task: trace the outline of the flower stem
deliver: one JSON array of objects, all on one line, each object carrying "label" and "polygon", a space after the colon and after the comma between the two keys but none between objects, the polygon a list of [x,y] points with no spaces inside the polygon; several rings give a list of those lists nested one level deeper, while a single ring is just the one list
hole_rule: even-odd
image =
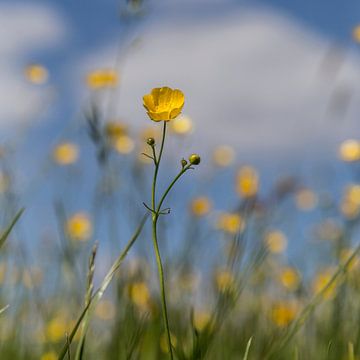
[{"label": "flower stem", "polygon": [[152,188],[152,207],[153,211],[152,216],[152,235],[153,243],[156,259],[158,270],[159,281],[161,296],[162,309],[164,324],[166,332],[169,351],[170,356],[171,360],[173,360],[173,354],[171,342],[171,338],[167,311],[166,296],[165,287],[164,274],[162,262],[158,244],[157,233],[157,223],[159,216],[159,212],[155,210],[156,208],[156,185],[158,172],[163,150],[166,134],[166,122],[164,121],[162,137],[161,145],[158,157],[154,159],[155,167]]}]

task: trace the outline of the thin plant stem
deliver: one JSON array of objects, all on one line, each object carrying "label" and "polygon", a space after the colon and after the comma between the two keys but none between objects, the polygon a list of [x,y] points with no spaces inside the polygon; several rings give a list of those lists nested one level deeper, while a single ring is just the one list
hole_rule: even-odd
[{"label": "thin plant stem", "polygon": [[164,121],[162,137],[161,145],[159,153],[158,158],[154,157],[154,162],[155,166],[153,182],[152,189],[152,207],[153,211],[152,216],[152,235],[153,243],[156,259],[158,271],[160,289],[161,297],[162,309],[164,324],[166,332],[170,358],[173,359],[173,355],[169,325],[167,310],[164,275],[163,266],[159,249],[157,235],[157,222],[159,217],[159,213],[155,212],[156,204],[156,182],[163,150],[165,141],[166,133],[166,122]]}]

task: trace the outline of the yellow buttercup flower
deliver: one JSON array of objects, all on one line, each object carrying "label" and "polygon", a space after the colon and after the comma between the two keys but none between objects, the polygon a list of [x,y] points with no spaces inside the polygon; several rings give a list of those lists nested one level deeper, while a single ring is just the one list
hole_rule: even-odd
[{"label": "yellow buttercup flower", "polygon": [[76,162],[79,156],[79,151],[78,146],[72,143],[68,142],[64,142],[56,146],[53,152],[53,158],[56,163],[60,165],[68,165],[72,164]]},{"label": "yellow buttercup flower", "polygon": [[227,145],[222,145],[215,148],[212,155],[213,161],[217,166],[224,167],[231,165],[231,164],[234,160],[235,156],[235,152],[233,148]]},{"label": "yellow buttercup flower", "polygon": [[185,116],[182,115],[171,122],[171,125],[170,130],[179,135],[185,135],[189,133],[193,130],[193,125],[192,121],[189,117]]},{"label": "yellow buttercup flower", "polygon": [[285,251],[287,247],[287,239],[285,235],[280,231],[275,230],[267,233],[265,237],[265,241],[268,251],[275,254],[281,253]]},{"label": "yellow buttercup flower", "polygon": [[328,287],[329,282],[332,278],[334,271],[332,268],[329,268],[317,274],[314,280],[312,285],[313,291],[316,295],[317,294],[321,292],[327,287],[327,288],[322,294],[324,299],[327,300],[332,298],[335,294],[336,288],[338,283],[337,281],[331,282],[333,283],[329,286]]},{"label": "yellow buttercup flower", "polygon": [[211,313],[207,311],[201,310],[200,311],[196,311],[194,312],[193,321],[194,326],[196,330],[200,332],[204,330],[206,326],[210,323],[211,319]]},{"label": "yellow buttercup flower", "polygon": [[46,330],[46,335],[47,339],[51,342],[57,342],[65,338],[65,335],[68,329],[68,325],[64,318],[60,317],[54,317],[48,324]]},{"label": "yellow buttercup flower", "polygon": [[53,351],[51,351],[44,353],[40,358],[40,360],[54,360],[58,359],[58,358],[57,354]]},{"label": "yellow buttercup flower", "polygon": [[128,136],[126,135],[121,135],[123,136],[119,136],[114,142],[114,148],[121,154],[128,154],[134,149],[135,145],[134,141]]},{"label": "yellow buttercup flower", "polygon": [[300,275],[294,268],[290,267],[283,268],[279,276],[279,279],[282,285],[287,289],[291,291],[292,291],[296,290],[299,286],[301,279]]},{"label": "yellow buttercup flower", "polygon": [[297,208],[304,211],[312,210],[317,204],[318,200],[317,196],[311,189],[307,189],[306,188],[299,190],[295,195],[295,199]]},{"label": "yellow buttercup flower", "polygon": [[151,120],[158,122],[161,121],[169,121],[177,117],[181,112],[184,105],[185,97],[181,90],[175,89],[174,90],[168,87],[163,87],[161,88],[156,88],[152,89],[151,93],[143,96],[143,104]]},{"label": "yellow buttercup flower", "polygon": [[117,72],[111,69],[101,69],[92,72],[87,75],[87,84],[89,88],[97,90],[97,89],[108,88],[112,88],[117,86],[118,82],[118,76]]},{"label": "yellow buttercup flower", "polygon": [[90,220],[88,215],[84,213],[78,213],[74,215],[69,219],[68,220],[66,224],[66,231],[69,237],[74,240],[85,241],[89,239],[91,237],[92,233],[92,224]]},{"label": "yellow buttercup flower", "polygon": [[244,220],[239,214],[235,213],[223,213],[218,217],[217,227],[222,230],[230,234],[235,234],[244,230],[245,226],[245,222]]},{"label": "yellow buttercup flower", "polygon": [[234,288],[235,284],[235,280],[234,276],[230,271],[226,270],[218,270],[216,274],[215,275],[215,281],[218,291],[222,292],[226,292],[231,290]]},{"label": "yellow buttercup flower", "polygon": [[271,317],[274,323],[279,327],[284,327],[288,325],[291,321],[293,321],[298,312],[299,308],[297,304],[293,302],[287,301],[280,301],[273,305],[271,312]]},{"label": "yellow buttercup flower", "polygon": [[128,290],[129,296],[132,302],[140,308],[145,308],[149,305],[150,299],[150,292],[148,287],[146,283],[141,281],[137,282],[135,282],[129,285]]},{"label": "yellow buttercup flower", "polygon": [[48,71],[44,66],[37,64],[33,64],[28,66],[25,68],[25,76],[28,81],[34,84],[39,85],[46,83],[46,82],[48,78]]},{"label": "yellow buttercup flower", "polygon": [[[168,343],[167,334],[166,335],[165,333],[160,336],[160,349],[161,349],[163,353],[167,354],[169,351],[168,347]],[[177,343],[177,339],[174,335],[170,333],[170,339],[172,347],[176,347]]]},{"label": "yellow buttercup flower", "polygon": [[109,121],[105,126],[105,133],[111,142],[116,141],[119,137],[127,135],[128,130],[128,126],[120,122],[113,121]]}]

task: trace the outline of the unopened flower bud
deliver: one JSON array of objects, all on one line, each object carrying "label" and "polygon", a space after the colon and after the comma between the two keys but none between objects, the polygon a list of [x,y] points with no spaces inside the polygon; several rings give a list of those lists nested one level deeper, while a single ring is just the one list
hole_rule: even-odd
[{"label": "unopened flower bud", "polygon": [[155,139],[151,137],[147,139],[147,144],[150,146],[154,146],[155,144]]},{"label": "unopened flower bud", "polygon": [[183,168],[187,165],[187,161],[184,159],[182,159],[181,162],[181,164]]},{"label": "unopened flower bud", "polygon": [[190,154],[189,160],[192,165],[199,165],[201,160],[199,155],[197,154],[192,154],[191,156]]}]

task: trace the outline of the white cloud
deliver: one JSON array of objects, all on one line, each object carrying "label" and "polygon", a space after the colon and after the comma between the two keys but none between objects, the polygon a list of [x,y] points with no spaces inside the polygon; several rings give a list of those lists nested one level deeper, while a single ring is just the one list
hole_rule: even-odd
[{"label": "white cloud", "polygon": [[[118,102],[119,111],[123,116],[139,125],[147,121],[141,105],[141,97],[153,87],[165,85],[181,88],[186,94],[185,112],[194,118],[197,128],[195,138],[199,141],[217,143],[229,143],[237,146],[242,152],[263,151],[291,152],[306,148],[321,147],[327,151],[347,136],[360,136],[356,114],[360,109],[355,100],[359,93],[360,81],[360,61],[355,54],[348,53],[338,72],[325,75],[322,65],[332,43],[282,15],[266,10],[252,10],[234,7],[232,11],[209,15],[207,20],[196,21],[196,17],[168,17],[163,13],[144,27],[140,44],[128,53],[122,70],[122,86]],[[87,67],[110,66],[114,63],[115,53],[109,48],[97,49],[96,55],[89,55],[85,61]],[[352,101],[348,110],[338,119],[327,112],[330,99],[337,92],[342,99],[351,93]]]},{"label": "white cloud", "polygon": [[65,26],[63,21],[54,9],[40,5],[32,5],[24,3],[18,3],[16,4],[0,4],[0,93],[0,126],[5,126],[22,123],[30,119],[33,114],[37,111],[48,95],[45,89],[35,87],[25,82],[23,74],[23,66],[32,59],[27,59],[30,52],[38,51],[51,46],[57,45],[63,37],[65,33]]}]

